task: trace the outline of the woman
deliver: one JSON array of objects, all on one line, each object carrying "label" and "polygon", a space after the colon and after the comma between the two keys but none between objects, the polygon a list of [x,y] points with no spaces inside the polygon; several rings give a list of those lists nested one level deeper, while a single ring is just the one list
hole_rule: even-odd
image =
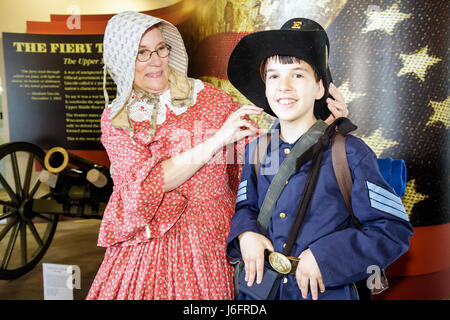
[{"label": "woman", "polygon": [[[232,267],[226,259],[225,246],[234,209],[240,170],[238,163],[227,164],[227,157],[222,154],[223,147],[243,138],[256,136],[258,128],[244,117],[261,114],[262,109],[252,106],[241,107],[224,92],[207,83],[187,77],[187,56],[182,39],[177,29],[166,21],[140,13],[123,12],[110,19],[105,32],[104,45],[105,78],[107,69],[117,85],[117,96],[109,106],[107,100],[101,121],[102,133],[101,140],[109,156],[114,186],[100,229],[98,245],[107,247],[104,259],[86,299],[233,299]],[[342,101],[334,101],[334,116],[341,116],[348,111]]]}]

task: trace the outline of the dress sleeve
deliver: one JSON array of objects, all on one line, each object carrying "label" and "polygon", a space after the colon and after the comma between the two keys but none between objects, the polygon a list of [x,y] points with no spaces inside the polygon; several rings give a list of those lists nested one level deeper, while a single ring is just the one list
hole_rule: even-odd
[{"label": "dress sleeve", "polygon": [[[348,284],[369,277],[368,267],[377,266],[381,269],[385,268],[408,250],[410,238],[413,232],[407,214],[400,198],[383,178],[379,171],[375,154],[366,146],[367,151],[354,167],[350,167],[354,181],[352,189],[352,205],[355,216],[361,224],[361,229],[350,227],[329,234],[317,240],[309,246],[316,260],[323,277],[325,285],[330,287]],[[347,154],[349,142],[347,140]]]},{"label": "dress sleeve", "polygon": [[[102,121],[102,142],[108,154],[113,169],[114,193],[111,198],[109,205],[113,211],[112,226],[115,239],[127,240],[140,234],[145,234],[147,238],[156,237],[167,230],[167,222],[163,227],[155,214],[160,208],[165,195],[163,190],[164,184],[164,173],[160,162],[169,158],[166,147],[163,140],[152,139],[149,129],[149,121],[134,122],[134,134],[132,140],[127,130],[113,128],[109,121]],[[185,201],[175,201],[170,203],[174,206],[183,205]]]},{"label": "dress sleeve", "polygon": [[[205,87],[205,91],[208,95],[207,101],[213,104],[212,109],[205,107],[202,117],[205,121],[208,121],[215,130],[219,130],[226,121],[230,115],[241,107],[241,104],[233,99],[228,93],[218,88],[213,86],[209,83],[203,82]],[[226,162],[227,166],[226,169],[228,185],[232,193],[236,195],[243,163],[243,156],[246,143],[245,139],[241,140],[241,141],[228,145],[224,149]]]},{"label": "dress sleeve", "polygon": [[[229,185],[230,189],[236,193],[239,182],[239,178],[243,168],[245,148],[249,142],[255,139],[256,137],[247,138],[247,137],[226,147],[227,170]],[[216,88],[215,93],[220,107],[219,109],[218,115],[220,115],[220,120],[217,124],[218,130],[223,125],[230,115],[243,106],[240,103],[235,101],[231,96],[222,90]],[[248,118],[256,128],[260,129],[257,123]]]},{"label": "dress sleeve", "polygon": [[[149,131],[150,121],[134,122],[134,129],[133,142],[128,146],[129,153],[125,155],[126,158],[120,160],[124,166],[126,174],[123,176],[126,182],[122,194],[124,200],[129,208],[130,212],[134,212],[145,217],[147,219],[151,219],[158,208],[164,195],[163,189],[164,187],[164,173],[160,163],[170,157],[165,152],[167,149],[163,141],[153,141]],[[139,157],[141,161],[130,162],[126,160],[129,156],[138,158]]]},{"label": "dress sleeve", "polygon": [[[229,185],[230,189],[232,190],[233,194],[237,194],[238,187],[240,180],[240,176],[242,171],[242,167],[244,155],[244,152],[246,141],[247,140],[243,139],[234,143],[226,148],[227,170]],[[229,103],[228,101],[229,108],[227,108],[222,124],[227,120],[230,115],[241,107],[241,105],[233,100],[228,95]]]}]

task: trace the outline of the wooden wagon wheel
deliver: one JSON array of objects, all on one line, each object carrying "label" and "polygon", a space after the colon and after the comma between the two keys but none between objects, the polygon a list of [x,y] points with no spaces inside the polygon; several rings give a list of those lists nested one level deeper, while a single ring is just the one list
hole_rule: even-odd
[{"label": "wooden wagon wheel", "polygon": [[54,235],[59,216],[50,214],[36,213],[31,210],[29,199],[50,198],[52,190],[46,185],[40,183],[39,174],[43,168],[45,154],[42,149],[33,144],[25,142],[13,142],[0,146],[0,279],[14,279],[28,272],[36,265],[46,252]]}]

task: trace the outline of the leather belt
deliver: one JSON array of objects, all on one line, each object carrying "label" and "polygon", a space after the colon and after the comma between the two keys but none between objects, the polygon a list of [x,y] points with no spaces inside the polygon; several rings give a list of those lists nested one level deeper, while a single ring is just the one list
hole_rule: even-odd
[{"label": "leather belt", "polygon": [[295,275],[298,263],[300,260],[299,258],[291,256],[286,256],[279,252],[272,252],[268,250],[265,250],[265,256],[268,260],[273,269],[279,273],[284,274],[290,274]]}]

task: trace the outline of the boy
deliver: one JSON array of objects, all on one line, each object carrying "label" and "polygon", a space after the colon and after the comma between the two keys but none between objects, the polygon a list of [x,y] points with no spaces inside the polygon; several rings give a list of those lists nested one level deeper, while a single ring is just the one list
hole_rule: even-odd
[{"label": "boy", "polygon": [[[353,283],[368,277],[368,268],[375,266],[383,269],[408,250],[412,229],[400,199],[379,172],[375,153],[361,140],[352,136],[347,136],[346,151],[353,182],[352,189],[352,206],[355,216],[361,225],[361,229],[356,228],[348,211],[334,175],[331,158],[331,143],[324,151],[317,182],[299,230],[293,242],[288,239],[290,229],[296,218],[297,208],[308,180],[311,162],[304,163],[297,172],[289,171],[286,181],[279,182],[280,173],[267,171],[275,163],[281,164],[279,172],[292,152],[298,157],[319,139],[327,127],[323,121],[329,114],[326,104],[331,77],[328,65],[329,40],[324,29],[314,21],[302,18],[288,20],[279,30],[257,32],[246,36],[239,42],[229,58],[228,76],[231,83],[252,102],[278,118],[279,123],[274,129],[279,131],[279,138],[273,134],[267,150],[266,159],[255,171],[251,146],[246,146],[245,161],[235,209],[227,242],[227,255],[233,258],[242,257],[245,264],[245,283],[241,285],[240,299],[254,299],[243,286],[256,287],[262,282],[265,269],[276,266],[268,263],[266,257],[268,252],[283,252],[287,242],[292,249],[287,260],[287,271],[282,271],[278,277],[276,299],[359,299]],[[269,206],[270,216],[266,230],[262,230],[257,215]],[[260,290],[267,290],[267,284],[263,285]]]}]

